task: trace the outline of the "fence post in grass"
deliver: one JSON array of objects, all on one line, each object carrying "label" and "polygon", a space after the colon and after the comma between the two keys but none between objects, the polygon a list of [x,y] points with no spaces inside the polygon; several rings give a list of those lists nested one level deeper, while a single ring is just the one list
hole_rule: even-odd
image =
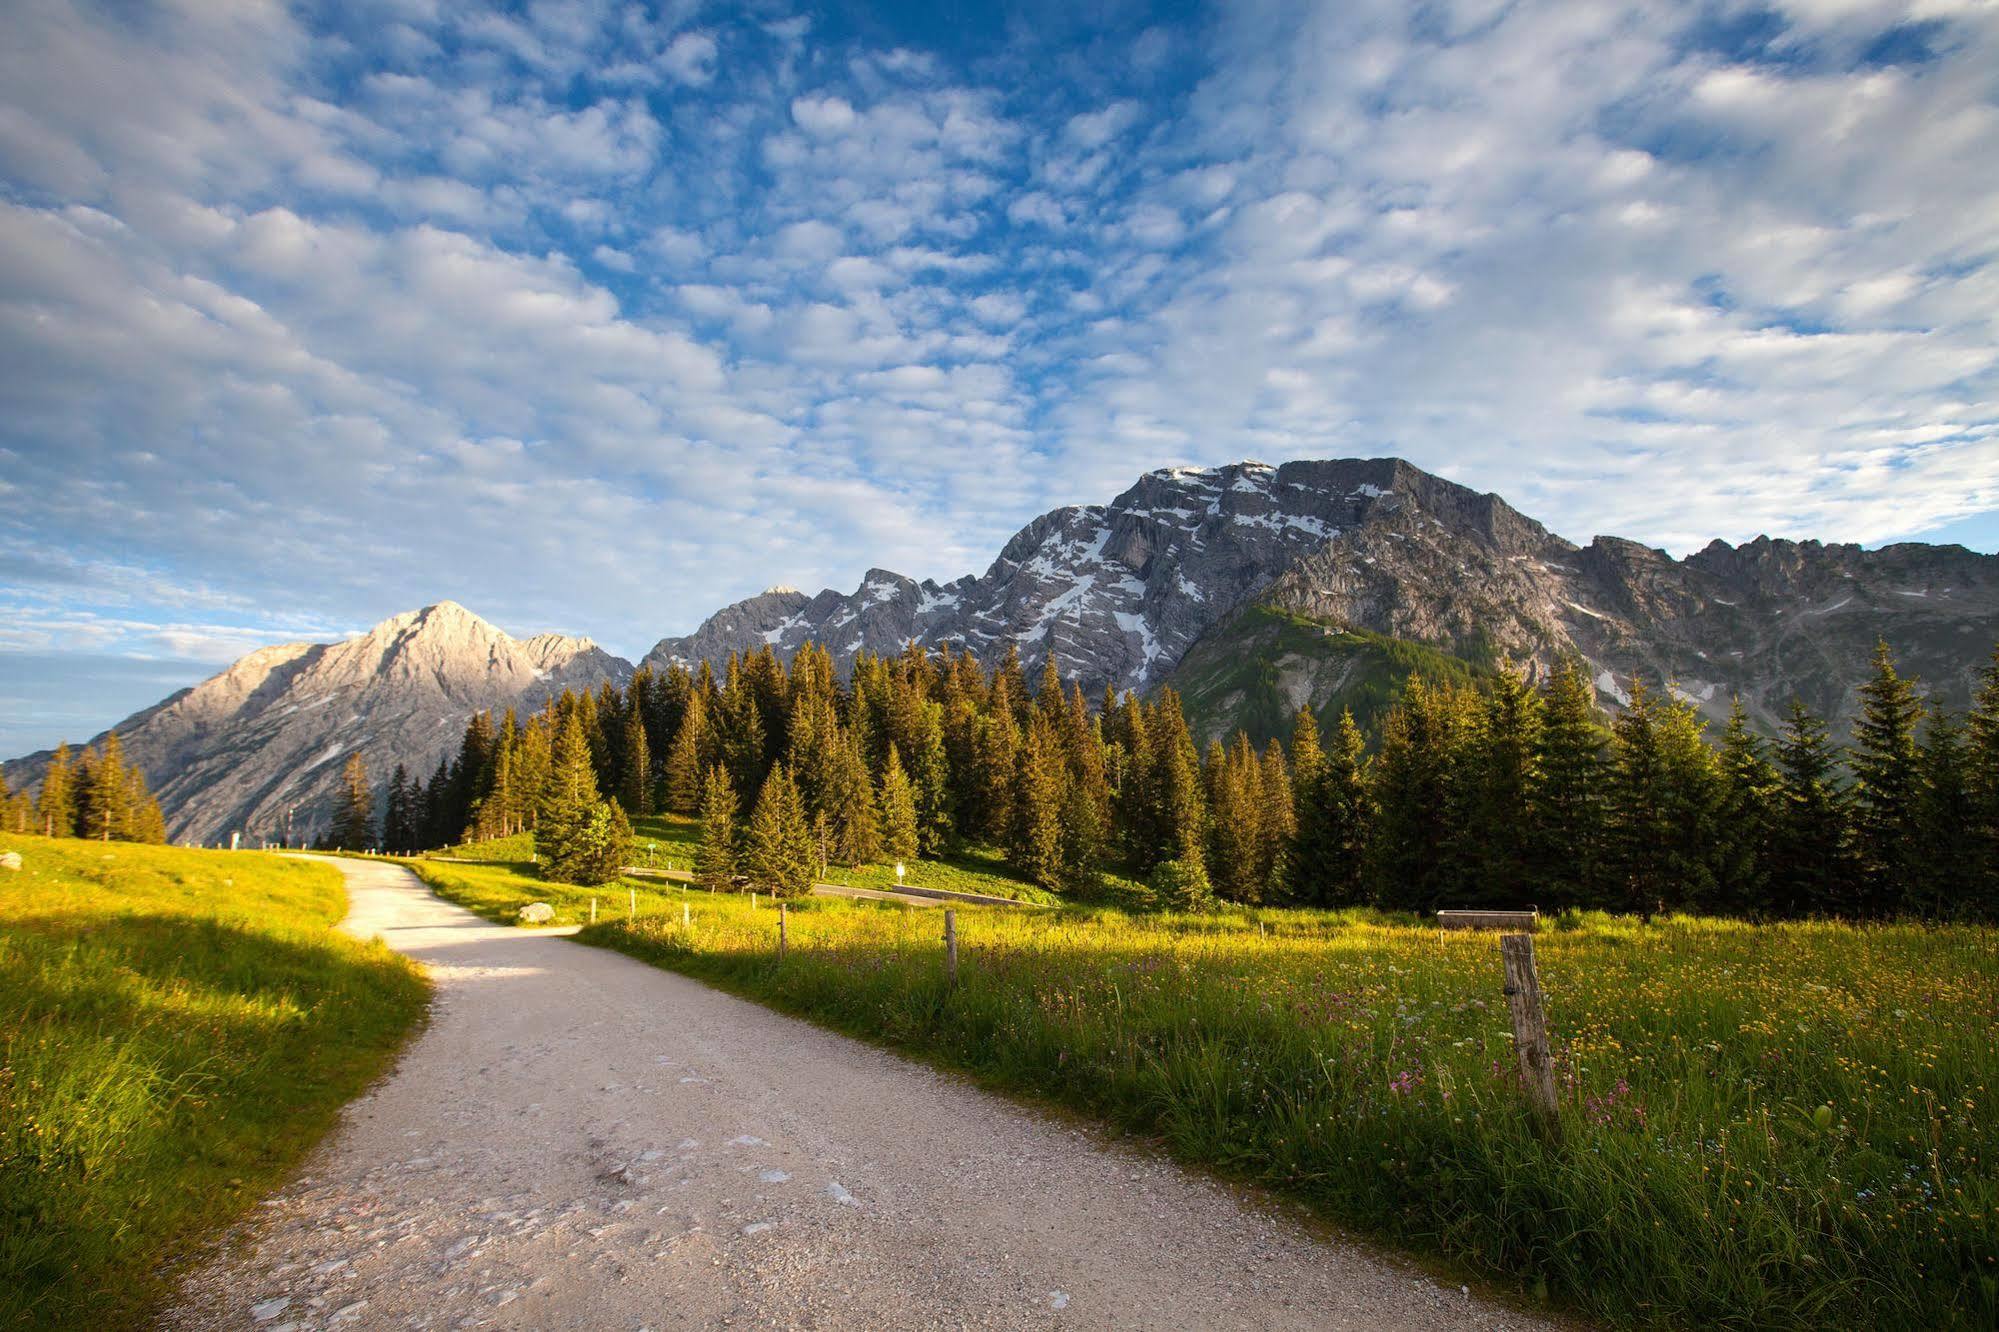
[{"label": "fence post in grass", "polygon": [[958,979],[958,948],[955,924],[955,910],[947,907],[944,912],[944,939],[946,954],[946,971],[949,984],[955,986]]},{"label": "fence post in grass", "polygon": [[597,911],[598,899],[593,895],[590,904],[590,923],[594,925],[597,919]]},{"label": "fence post in grass", "polygon": [[787,951],[787,916],[785,904],[780,901],[779,906],[778,929],[778,945],[777,952],[779,959],[783,959]]},{"label": "fence post in grass", "polygon": [[1528,1102],[1542,1131],[1553,1138],[1558,1132],[1557,1104],[1549,1042],[1531,934],[1502,935],[1501,944],[1507,1002]]},{"label": "fence post in grass", "polygon": [[635,886],[628,889],[629,894],[628,915],[628,921],[635,922],[636,914],[636,893]]}]

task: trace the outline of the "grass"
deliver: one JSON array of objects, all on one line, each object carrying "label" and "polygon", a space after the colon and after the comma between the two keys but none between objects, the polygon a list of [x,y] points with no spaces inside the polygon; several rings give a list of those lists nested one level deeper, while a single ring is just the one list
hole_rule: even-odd
[{"label": "grass", "polygon": [[346,910],[341,878],[335,868],[255,854],[26,837],[0,843],[24,856],[24,870],[0,875],[0,1327],[141,1326],[166,1288],[176,1265],[278,1184],[332,1124],[340,1107],[382,1072],[423,1013],[427,988],[415,968],[377,943],[363,944],[330,930]]},{"label": "grass", "polygon": [[[774,960],[774,920],[737,896],[666,891],[634,923],[608,919],[581,937],[1033,1096],[1055,1100],[1157,1141],[1178,1155],[1301,1199],[1329,1217],[1618,1325],[1986,1327],[1999,1320],[1999,1120],[1990,1097],[1999,1071],[1999,934],[1981,929],[1799,924],[1764,927],[1704,919],[1567,918],[1536,943],[1559,1060],[1563,1139],[1552,1145],[1533,1132],[1520,1097],[1493,937],[1448,935],[1372,914],[1271,911],[1131,918],[1112,911],[960,911],[962,984],[944,985],[936,914],[818,899],[793,904],[788,960]],[[692,929],[680,928],[679,902],[693,903]]]}]

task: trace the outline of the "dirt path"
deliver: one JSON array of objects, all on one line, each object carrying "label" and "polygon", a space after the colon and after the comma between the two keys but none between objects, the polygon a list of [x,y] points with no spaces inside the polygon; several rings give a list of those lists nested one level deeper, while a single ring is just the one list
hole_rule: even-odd
[{"label": "dirt path", "polygon": [[340,1129],[230,1253],[189,1280],[167,1327],[353,1328],[1236,1328],[1524,1327],[1532,1321],[1299,1226],[1149,1154],[1112,1145],[931,1070],[610,952],[490,924],[431,896],[405,868],[343,861],[354,909],[346,925],[426,963],[438,984],[433,1020],[390,1078],[349,1108]]}]

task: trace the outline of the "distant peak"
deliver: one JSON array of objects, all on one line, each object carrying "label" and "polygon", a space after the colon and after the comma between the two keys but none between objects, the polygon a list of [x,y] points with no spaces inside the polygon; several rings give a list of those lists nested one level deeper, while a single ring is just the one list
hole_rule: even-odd
[{"label": "distant peak", "polygon": [[760,595],[769,596],[790,596],[803,595],[799,588],[786,584],[777,584],[766,588]]}]

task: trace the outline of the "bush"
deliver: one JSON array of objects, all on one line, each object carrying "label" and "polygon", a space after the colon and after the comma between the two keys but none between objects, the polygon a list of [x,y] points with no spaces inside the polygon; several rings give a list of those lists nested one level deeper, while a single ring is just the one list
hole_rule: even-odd
[{"label": "bush", "polygon": [[1150,878],[1150,886],[1161,908],[1168,910],[1197,912],[1212,910],[1218,902],[1203,868],[1197,863],[1174,860],[1165,862],[1155,868]]}]

